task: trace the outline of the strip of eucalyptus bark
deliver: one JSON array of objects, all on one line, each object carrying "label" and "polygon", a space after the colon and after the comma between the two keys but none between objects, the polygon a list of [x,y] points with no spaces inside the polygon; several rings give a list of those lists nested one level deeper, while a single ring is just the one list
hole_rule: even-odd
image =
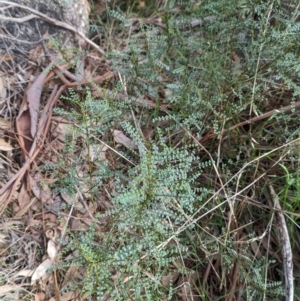
[{"label": "strip of eucalyptus bark", "polygon": [[285,288],[286,296],[285,301],[294,301],[294,284],[292,255],[292,251],[290,241],[289,235],[285,219],[284,214],[281,210],[280,202],[276,193],[272,185],[269,185],[269,189],[272,200],[274,204],[274,208],[277,209],[276,214],[279,225],[280,236],[282,247],[282,253],[284,270],[285,280]]}]

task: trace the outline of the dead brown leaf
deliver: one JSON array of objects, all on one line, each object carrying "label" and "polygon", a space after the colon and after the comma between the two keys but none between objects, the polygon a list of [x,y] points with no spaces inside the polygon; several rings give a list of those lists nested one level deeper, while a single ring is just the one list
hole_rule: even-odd
[{"label": "dead brown leaf", "polygon": [[14,278],[21,277],[31,277],[33,275],[34,271],[30,269],[24,269],[20,271],[15,275],[14,274]]},{"label": "dead brown leaf", "polygon": [[47,253],[51,260],[54,262],[56,258],[58,251],[56,244],[51,240],[49,240],[47,244]]},{"label": "dead brown leaf", "polygon": [[28,69],[27,69],[23,77],[26,82],[34,80],[34,76],[33,75],[34,69],[32,68]]},{"label": "dead brown leaf", "polygon": [[[77,219],[73,219],[71,222],[70,227],[71,230],[80,231],[87,231],[90,227],[90,225],[85,224],[81,221]],[[91,222],[92,224],[92,221]]]},{"label": "dead brown leaf", "polygon": [[29,185],[34,195],[43,203],[51,203],[53,198],[52,198],[50,190],[46,191],[46,187],[48,186],[43,187],[37,183],[40,181],[38,181],[29,175],[28,177],[29,181]]},{"label": "dead brown leaf", "polygon": [[18,198],[19,209],[20,211],[27,207],[28,204],[31,203],[32,199],[28,192],[26,188],[26,184],[25,186],[23,182],[19,193]]},{"label": "dead brown leaf", "polygon": [[6,130],[11,128],[11,122],[8,120],[4,118],[0,117],[0,129],[2,130]]},{"label": "dead brown leaf", "polygon": [[34,138],[37,130],[38,120],[38,116],[40,103],[40,99],[44,82],[48,74],[45,71],[38,76],[34,82],[27,91],[26,94],[26,101],[28,102],[29,112],[30,110],[31,126],[31,134],[32,138]]},{"label": "dead brown leaf", "polygon": [[84,213],[86,210],[80,201],[79,196],[79,194],[77,193],[73,196],[71,196],[67,193],[61,193],[61,195],[64,201],[66,201],[69,205],[73,205],[75,209],[76,209],[82,213]]},{"label": "dead brown leaf", "polygon": [[12,291],[17,290],[15,289],[20,289],[20,287],[18,285],[14,284],[8,284],[0,286],[0,296],[4,296],[11,292]]},{"label": "dead brown leaf", "polygon": [[113,130],[113,134],[115,142],[118,144],[126,146],[130,148],[137,148],[137,146],[135,142],[131,139],[126,136],[122,131],[118,130]]},{"label": "dead brown leaf", "polygon": [[27,108],[27,104],[24,108],[25,104],[21,109],[17,118],[16,123],[17,131],[19,135],[19,143],[23,153],[23,157],[27,157],[32,145],[32,139],[30,133],[31,133],[30,129],[31,127],[30,114]]},{"label": "dead brown leaf", "polygon": [[252,250],[257,258],[260,259],[262,256],[261,252],[259,248],[259,246],[257,242],[258,241],[253,240],[255,241],[251,241],[250,244]]},{"label": "dead brown leaf", "polygon": [[36,200],[35,196],[34,198],[31,198],[30,203],[29,203],[20,210],[17,212],[15,216],[18,217],[22,217],[28,210],[28,209],[32,207],[36,201]]},{"label": "dead brown leaf", "polygon": [[[69,292],[64,294],[60,296],[60,301],[64,301],[75,300],[76,296],[80,295],[79,294],[75,292],[71,291]],[[53,297],[48,301],[55,301],[57,300]]]},{"label": "dead brown leaf", "polygon": [[46,296],[45,295],[43,292],[37,292],[35,295],[35,301],[44,301]]},{"label": "dead brown leaf", "polygon": [[59,122],[53,120],[51,124],[51,134],[53,139],[56,139],[60,141],[61,142],[69,142],[65,140],[67,139],[68,140],[72,136],[74,132],[72,129],[72,124],[71,126],[70,122]]},{"label": "dead brown leaf", "polygon": [[15,216],[18,217],[20,217],[24,215],[32,205],[36,202],[36,198],[35,197],[31,197],[27,191],[24,184],[22,184],[22,187],[20,192],[18,196],[18,200],[19,206],[20,207],[15,210],[18,210]]},{"label": "dead brown leaf", "polygon": [[104,145],[97,143],[99,144],[93,144],[89,145],[89,150],[87,149],[84,150],[84,155],[89,156],[90,156],[89,160],[93,162],[98,161],[102,161],[107,160],[106,155],[107,150],[109,149],[108,146]]},{"label": "dead brown leaf", "polygon": [[171,272],[173,273],[169,273],[167,276],[163,276],[161,280],[163,285],[163,286],[168,287],[169,287],[171,283],[172,284],[178,279],[179,275],[179,273],[177,272]]},{"label": "dead brown leaf", "polygon": [[33,61],[34,62],[39,64],[40,66],[40,61],[42,56],[43,58],[43,53],[44,53],[43,49],[43,45],[41,44],[40,44],[34,48],[32,48],[29,52],[29,60]]},{"label": "dead brown leaf", "polygon": [[[70,281],[73,281],[78,274],[78,267],[76,266],[70,266],[65,275],[63,280],[62,287],[63,288],[68,285]],[[73,259],[73,256],[72,257]]]},{"label": "dead brown leaf", "polygon": [[[59,223],[55,214],[49,212],[47,213],[41,213],[36,215],[36,217],[42,217],[44,221],[46,221],[50,223],[51,223],[51,227],[55,228]],[[49,225],[48,227],[50,227]]]},{"label": "dead brown leaf", "polygon": [[47,274],[47,270],[51,268],[53,266],[53,262],[52,260],[48,258],[49,259],[44,260],[36,269],[33,274],[31,278],[31,283],[34,284],[34,283],[45,275]]},{"label": "dead brown leaf", "polygon": [[10,143],[6,142],[4,138],[0,138],[0,150],[5,151],[10,151],[14,149],[14,148]]},{"label": "dead brown leaf", "polygon": [[46,120],[42,120],[42,116],[47,117],[47,114],[42,114],[41,119],[38,125],[38,120],[40,103],[40,99],[43,87],[48,74],[47,72],[42,72],[33,82],[26,91],[22,101],[21,107],[16,122],[17,131],[18,133],[20,146],[23,152],[24,158],[28,158],[28,153],[30,152],[33,141],[36,137],[35,138],[39,124],[39,131],[43,131]]}]

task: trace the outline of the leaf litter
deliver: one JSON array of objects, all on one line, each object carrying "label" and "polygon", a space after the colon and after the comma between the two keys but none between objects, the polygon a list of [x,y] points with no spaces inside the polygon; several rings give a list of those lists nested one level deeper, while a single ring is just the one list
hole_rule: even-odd
[{"label": "leaf litter", "polygon": [[[16,120],[16,132],[12,135],[14,127],[11,121],[0,117],[0,130],[5,136],[13,138],[0,138],[0,150],[6,154],[18,151],[20,160],[14,174],[5,180],[0,190],[0,210],[3,217],[7,215],[7,208],[11,209],[16,222],[7,228],[0,221],[0,250],[3,256],[14,256],[16,260],[5,263],[7,276],[6,283],[0,280],[0,294],[15,294],[16,299],[20,298],[26,294],[23,287],[27,289],[32,288],[35,300],[55,300],[53,296],[56,287],[56,292],[69,285],[68,281],[64,281],[59,289],[54,279],[54,274],[49,272],[57,261],[59,252],[62,247],[57,241],[44,238],[49,229],[62,231],[66,227],[70,227],[74,231],[85,231],[91,224],[91,216],[97,209],[91,204],[83,204],[79,195],[72,196],[66,192],[56,195],[52,193],[50,187],[57,179],[43,170],[43,162],[56,162],[73,132],[74,124],[69,120],[53,114],[53,109],[59,101],[60,96],[69,88],[77,89],[78,85],[89,86],[91,81],[84,79],[79,84],[66,65],[59,66],[55,63],[44,68],[40,75],[33,76],[35,70],[31,67],[27,70],[26,77],[30,82],[28,86],[24,77],[19,78],[20,84],[26,85],[24,94]],[[91,64],[86,67],[85,73],[100,85],[115,77],[110,70],[102,75],[95,75],[95,68]],[[91,154],[93,160],[105,161],[108,147],[102,144],[91,147],[83,152]],[[72,300],[78,296],[78,292],[70,292],[60,295],[60,300]],[[1,79],[0,92],[1,100],[7,97],[5,83]],[[74,272],[81,278],[83,272],[70,268],[67,273],[68,277],[74,278]],[[41,50],[38,46],[35,51],[31,51],[32,60],[38,60]],[[65,214],[58,220],[61,204],[65,204]],[[72,207],[76,212],[77,218],[69,211],[68,206]],[[85,193],[85,199],[88,195],[87,189],[83,186],[79,189]],[[51,87],[51,96],[46,92],[47,87]],[[0,267],[4,268],[4,261],[0,261]],[[71,160],[77,154],[69,154]],[[3,166],[10,165],[9,160]],[[10,284],[13,280],[17,284]],[[34,241],[34,246],[29,241]]]}]

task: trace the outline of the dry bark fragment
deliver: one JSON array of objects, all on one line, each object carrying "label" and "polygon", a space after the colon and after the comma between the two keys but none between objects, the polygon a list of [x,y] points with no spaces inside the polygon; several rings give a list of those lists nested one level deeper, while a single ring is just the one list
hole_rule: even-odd
[{"label": "dry bark fragment", "polygon": [[274,208],[278,210],[276,213],[279,226],[280,236],[282,247],[282,253],[284,269],[285,283],[286,301],[294,301],[294,287],[293,264],[293,258],[292,251],[289,234],[287,226],[284,215],[281,208],[279,200],[272,185],[269,185],[270,194],[274,204]]}]

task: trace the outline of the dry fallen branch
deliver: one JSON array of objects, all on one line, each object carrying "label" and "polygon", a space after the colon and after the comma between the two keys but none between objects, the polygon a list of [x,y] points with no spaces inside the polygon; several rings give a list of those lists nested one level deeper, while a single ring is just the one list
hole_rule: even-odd
[{"label": "dry fallen branch", "polygon": [[294,299],[293,266],[292,256],[292,252],[289,235],[286,223],[283,212],[281,212],[281,207],[277,196],[272,185],[269,185],[269,190],[274,204],[274,208],[277,209],[276,213],[279,225],[280,237],[282,245],[282,253],[283,261],[285,276],[285,281],[286,301],[293,301]]},{"label": "dry fallen branch", "polygon": [[296,103],[289,105],[286,106],[279,109],[275,109],[271,111],[265,113],[259,116],[255,117],[230,127],[229,130],[232,130],[247,124],[250,124],[267,118],[277,114],[289,111],[293,109],[298,108],[300,107],[300,101],[297,101]]},{"label": "dry fallen branch", "polygon": [[[111,79],[115,77],[115,73],[113,71],[109,71],[103,75],[100,75],[96,76],[92,79],[83,79],[82,81],[78,82],[77,81],[76,76],[72,75],[68,70],[64,70],[62,67],[58,66],[59,67],[54,68],[53,72],[57,73],[56,74],[66,86],[66,87],[71,88],[75,88],[79,86],[87,85],[92,86],[95,84],[102,84]],[[69,78],[74,80],[74,82],[70,82],[64,75],[64,74]]]},{"label": "dry fallen branch", "polygon": [[[293,109],[300,108],[300,100],[295,103],[290,105],[288,105],[279,109],[275,109],[267,112],[259,116],[251,118],[245,121],[239,123],[230,127],[230,128],[223,131],[222,134],[224,134],[229,131],[231,131],[242,126],[254,123],[258,121],[263,120],[276,115],[277,114],[287,112],[292,110]],[[203,143],[208,140],[212,139],[212,138],[218,136],[213,132],[212,128],[208,133],[201,138],[201,143]]]}]

